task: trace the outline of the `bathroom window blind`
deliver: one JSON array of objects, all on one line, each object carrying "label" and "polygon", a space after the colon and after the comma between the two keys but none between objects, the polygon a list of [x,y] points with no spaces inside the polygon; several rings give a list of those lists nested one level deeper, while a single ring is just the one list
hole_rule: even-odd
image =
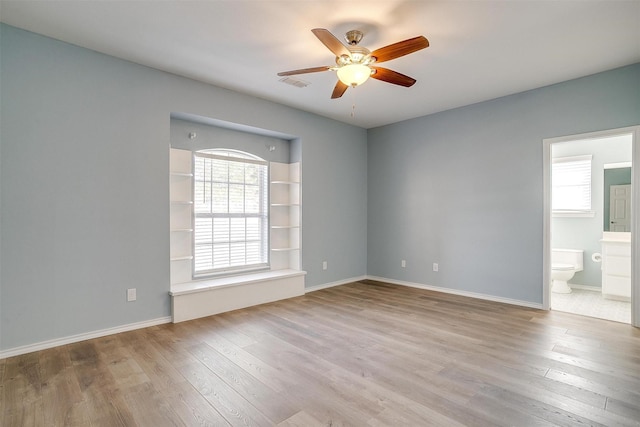
[{"label": "bathroom window blind", "polygon": [[552,170],[552,211],[590,211],[592,206],[591,201],[591,180],[592,158],[591,154],[586,156],[566,157],[553,159]]},{"label": "bathroom window blind", "polygon": [[[227,272],[236,272],[264,268],[268,267],[268,179],[267,162],[230,151],[212,150],[208,153],[198,152],[194,154],[194,277]],[[218,154],[209,154],[213,151]]]}]

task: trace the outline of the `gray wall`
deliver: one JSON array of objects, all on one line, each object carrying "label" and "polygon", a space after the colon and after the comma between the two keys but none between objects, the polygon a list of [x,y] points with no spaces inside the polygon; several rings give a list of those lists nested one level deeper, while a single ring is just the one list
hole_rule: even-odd
[{"label": "gray wall", "polygon": [[584,250],[584,270],[575,274],[569,283],[594,287],[601,287],[602,280],[601,263],[594,263],[591,258],[593,254],[602,252],[600,240],[603,232],[604,200],[604,165],[608,163],[631,162],[632,158],[632,151],[631,137],[616,137],[571,141],[552,144],[551,148],[552,158],[592,154],[592,206],[595,216],[578,218],[574,217],[553,217],[551,223],[551,248],[580,249]]},{"label": "gray wall", "polygon": [[[453,110],[369,130],[368,135],[368,274],[382,277],[542,304],[543,266],[543,139],[640,124],[640,63],[635,65]],[[440,272],[432,272],[432,262],[439,262]],[[401,268],[401,259],[407,259],[407,268]]]},{"label": "gray wall", "polygon": [[[303,268],[307,270],[307,287],[366,275],[366,215],[367,157],[366,130],[237,93],[144,67],[4,25],[0,26],[1,147],[0,186],[1,269],[0,274],[0,350],[39,342],[169,316],[169,156],[171,112],[186,113],[294,136],[293,154],[303,156]],[[136,287],[138,300],[126,303],[126,288]],[[323,259],[330,263],[327,272],[321,269]]]},{"label": "gray wall", "polygon": [[[170,126],[170,137],[171,147],[180,149],[196,151],[214,148],[226,148],[238,150],[253,154],[267,161],[290,163],[290,141],[285,139],[262,135],[246,131],[241,131],[223,128],[212,124],[200,123],[192,121],[172,118]],[[191,132],[196,133],[196,137],[192,139],[188,138]],[[274,146],[274,150],[269,152],[269,146]]]}]

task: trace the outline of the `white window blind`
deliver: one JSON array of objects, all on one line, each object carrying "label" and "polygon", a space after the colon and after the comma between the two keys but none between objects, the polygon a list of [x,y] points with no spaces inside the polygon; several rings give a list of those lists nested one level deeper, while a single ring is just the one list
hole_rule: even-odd
[{"label": "white window blind", "polygon": [[194,153],[194,276],[264,268],[268,266],[268,181],[267,162],[258,159],[246,154],[227,150],[208,150],[208,153],[200,152]]},{"label": "white window blind", "polygon": [[592,206],[591,201],[591,180],[592,158],[591,154],[586,156],[566,157],[553,159],[552,170],[552,211],[590,211]]}]

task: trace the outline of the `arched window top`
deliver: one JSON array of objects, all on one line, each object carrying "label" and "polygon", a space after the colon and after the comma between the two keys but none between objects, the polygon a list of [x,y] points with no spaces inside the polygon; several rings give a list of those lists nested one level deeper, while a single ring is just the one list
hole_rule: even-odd
[{"label": "arched window top", "polygon": [[220,156],[232,157],[246,159],[256,160],[264,162],[266,160],[250,153],[244,152],[239,150],[229,149],[204,149],[197,152],[208,154]]}]

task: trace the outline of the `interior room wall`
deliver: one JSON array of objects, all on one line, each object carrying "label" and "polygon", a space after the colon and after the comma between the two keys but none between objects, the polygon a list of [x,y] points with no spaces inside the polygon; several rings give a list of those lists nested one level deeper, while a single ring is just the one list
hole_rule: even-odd
[{"label": "interior room wall", "polygon": [[[180,112],[293,136],[291,153],[302,158],[303,225],[303,268],[307,271],[306,286],[314,286],[366,275],[366,213],[367,157],[366,130],[360,128],[111,57],[1,24],[0,29],[1,142],[0,189],[1,266],[0,275],[0,351],[170,316],[169,283],[169,157],[171,113]],[[137,301],[126,303],[126,288],[137,288]],[[320,268],[326,259],[329,269]]]},{"label": "interior room wall", "polygon": [[[171,147],[181,149],[195,151],[214,148],[227,148],[247,152],[268,161],[290,163],[290,140],[270,136],[260,135],[246,131],[241,131],[223,128],[219,126],[192,121],[172,118],[170,122],[170,139]],[[189,133],[195,133],[197,137],[190,139]],[[269,147],[275,148],[271,151]]]},{"label": "interior room wall", "polygon": [[584,250],[584,270],[575,274],[569,283],[600,288],[602,283],[601,264],[592,261],[592,254],[602,252],[600,241],[603,232],[604,200],[604,165],[608,163],[631,162],[632,156],[631,137],[616,137],[574,141],[552,144],[552,158],[567,157],[592,154],[592,208],[594,212],[594,217],[552,217],[551,226],[551,239],[553,248],[578,249]]},{"label": "interior room wall", "polygon": [[[368,135],[368,274],[402,282],[446,288],[451,290],[492,296],[542,305],[543,291],[543,139],[640,124],[640,63],[630,66],[497,99],[369,130]],[[439,272],[433,272],[432,263],[439,263]],[[406,268],[401,267],[401,259],[406,259]]]}]

